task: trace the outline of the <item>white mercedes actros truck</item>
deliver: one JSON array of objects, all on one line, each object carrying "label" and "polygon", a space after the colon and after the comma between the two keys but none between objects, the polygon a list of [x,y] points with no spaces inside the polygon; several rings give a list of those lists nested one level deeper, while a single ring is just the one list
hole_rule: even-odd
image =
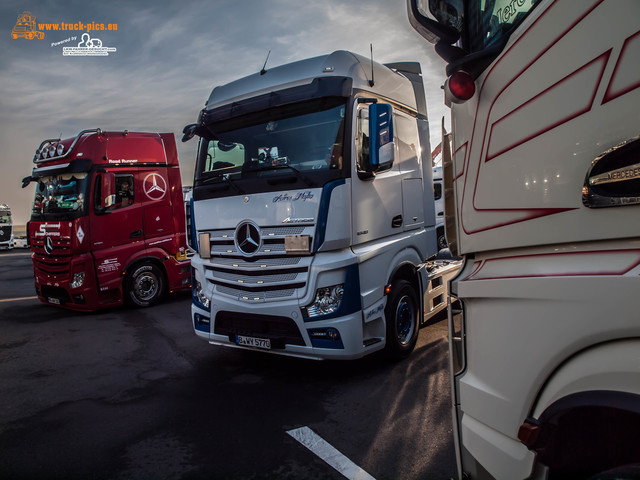
[{"label": "white mercedes actros truck", "polygon": [[425,262],[436,253],[434,202],[426,105],[419,63],[380,64],[344,50],[336,52],[274,68],[214,88],[196,123],[185,127],[183,142],[196,135],[200,137],[191,201],[189,209],[191,245],[197,253],[192,260],[193,289],[192,322],[197,335],[211,343],[315,359],[354,359],[385,348],[391,357],[404,358],[414,348],[422,320],[446,306],[444,282],[455,266]]}]

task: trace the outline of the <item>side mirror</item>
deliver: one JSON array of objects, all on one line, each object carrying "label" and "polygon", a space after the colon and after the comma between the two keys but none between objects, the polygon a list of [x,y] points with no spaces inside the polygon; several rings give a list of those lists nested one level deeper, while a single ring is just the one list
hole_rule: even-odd
[{"label": "side mirror", "polygon": [[194,137],[196,132],[197,124],[189,124],[183,128],[183,134],[182,141],[183,143],[188,141]]},{"label": "side mirror", "polygon": [[449,45],[456,43],[460,37],[462,28],[464,10],[464,6],[462,0],[442,0],[437,2],[433,0],[407,0],[407,7],[409,20],[412,27],[424,38],[432,44],[443,43]]},{"label": "side mirror", "polygon": [[395,148],[394,139],[392,106],[389,104],[376,103],[369,106],[369,150],[370,154],[369,165],[372,172],[376,172],[388,169],[393,165]]},{"label": "side mirror", "polygon": [[101,194],[102,200],[101,205],[104,209],[113,206],[115,203],[115,173],[106,172],[106,173],[101,174],[100,178],[101,186]]},{"label": "side mirror", "polygon": [[22,188],[24,188],[28,186],[31,182],[34,179],[30,176],[27,176],[22,179]]}]

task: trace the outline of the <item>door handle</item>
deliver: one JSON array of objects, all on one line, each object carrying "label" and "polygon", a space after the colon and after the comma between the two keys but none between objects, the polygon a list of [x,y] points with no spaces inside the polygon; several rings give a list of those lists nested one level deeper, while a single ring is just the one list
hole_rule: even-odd
[{"label": "door handle", "polygon": [[130,238],[136,238],[141,237],[143,233],[141,229],[139,230],[137,230],[130,233]]},{"label": "door handle", "polygon": [[392,220],[392,228],[397,228],[402,226],[403,220],[403,219],[402,215],[396,215]]}]

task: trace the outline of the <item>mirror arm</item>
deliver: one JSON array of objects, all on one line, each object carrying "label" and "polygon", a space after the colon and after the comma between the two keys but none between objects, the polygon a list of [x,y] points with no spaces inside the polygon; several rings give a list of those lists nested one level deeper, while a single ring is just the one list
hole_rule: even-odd
[{"label": "mirror arm", "polygon": [[448,64],[459,61],[468,54],[461,48],[454,45],[447,44],[441,41],[436,43],[434,48],[437,54]]},{"label": "mirror arm", "polygon": [[466,54],[457,59],[451,61],[446,67],[446,73],[447,77],[458,71],[463,70],[471,75],[474,81],[486,67],[502,50],[504,46],[504,42],[481,51],[468,54]]}]

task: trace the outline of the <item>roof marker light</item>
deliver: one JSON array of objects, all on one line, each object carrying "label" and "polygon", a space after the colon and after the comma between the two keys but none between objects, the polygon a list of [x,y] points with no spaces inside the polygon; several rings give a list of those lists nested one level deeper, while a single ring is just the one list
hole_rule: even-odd
[{"label": "roof marker light", "polygon": [[62,155],[62,154],[64,150],[64,145],[60,144],[58,144],[56,150],[56,152],[58,156]]}]

